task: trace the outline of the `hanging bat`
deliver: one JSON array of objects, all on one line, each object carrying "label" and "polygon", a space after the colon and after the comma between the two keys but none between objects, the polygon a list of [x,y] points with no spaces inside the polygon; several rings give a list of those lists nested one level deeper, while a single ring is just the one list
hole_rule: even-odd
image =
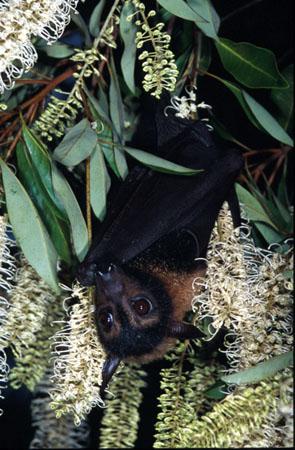
[{"label": "hanging bat", "polygon": [[96,285],[96,310],[95,315],[99,338],[108,355],[103,370],[102,394],[121,360],[145,363],[162,357],[177,339],[191,339],[200,336],[199,330],[194,326],[183,321],[185,315],[191,308],[193,278],[205,275],[206,266],[195,258],[205,258],[212,230],[223,202],[227,200],[231,209],[235,226],[239,225],[239,208],[234,189],[234,182],[243,165],[242,155],[234,150],[221,150],[215,144],[204,122],[181,119],[171,116],[167,117],[161,112],[156,115],[156,127],[158,146],[157,154],[176,163],[195,169],[203,169],[202,173],[190,177],[156,172],[143,167],[135,167],[124,181],[114,202],[111,202],[109,210],[85,259],[78,268],[77,278],[83,285]]}]

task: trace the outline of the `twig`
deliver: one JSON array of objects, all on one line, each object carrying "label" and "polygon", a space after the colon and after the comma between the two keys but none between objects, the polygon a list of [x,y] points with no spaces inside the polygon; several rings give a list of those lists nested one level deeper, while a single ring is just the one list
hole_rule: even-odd
[{"label": "twig", "polygon": [[4,118],[0,119],[0,125],[1,125],[11,118],[19,113],[19,110],[23,110],[27,108],[31,105],[36,102],[40,102],[45,96],[59,84],[63,81],[68,78],[75,72],[77,66],[73,66],[63,73],[58,76],[54,79],[45,87],[30,99],[21,104],[17,110],[14,110],[9,113],[2,114]]}]

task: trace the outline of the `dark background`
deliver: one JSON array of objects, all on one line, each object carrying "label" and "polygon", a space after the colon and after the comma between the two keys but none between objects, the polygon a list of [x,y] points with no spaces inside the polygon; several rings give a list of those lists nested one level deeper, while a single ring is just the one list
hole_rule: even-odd
[{"label": "dark background", "polygon": [[[229,0],[223,1],[213,0],[213,4],[221,17],[229,16],[222,23],[219,35],[239,42],[246,41],[272,50],[275,54],[281,69],[293,62],[293,2],[289,0],[259,0],[255,2],[240,0]],[[256,130],[248,122],[238,103],[233,100],[231,93],[208,77],[199,78],[198,92],[203,100],[212,105],[216,114],[239,140],[254,148],[261,148],[272,145],[272,139]],[[0,449],[27,449],[33,435],[33,430],[31,426],[30,407],[31,394],[24,388],[16,391],[10,388],[3,391],[4,400],[0,400],[4,412],[0,420]],[[157,397],[159,393],[159,386],[158,373],[164,362],[156,362],[146,367],[148,374],[148,387],[144,392],[144,401],[141,407],[141,421],[139,429],[139,437],[136,448],[152,448],[154,432],[153,427],[157,412]],[[89,421],[91,428],[91,441],[90,448],[98,448],[98,433],[101,411],[93,410],[89,417]],[[213,52],[213,63],[209,71],[223,75],[227,79],[231,79],[228,73],[225,73],[219,62],[219,58]],[[255,91],[255,97],[271,110],[268,92]],[[97,2],[88,1],[78,7],[86,18]],[[249,8],[242,10],[234,15],[229,15],[234,11],[248,4],[253,4]],[[10,365],[14,364],[9,354]]]}]

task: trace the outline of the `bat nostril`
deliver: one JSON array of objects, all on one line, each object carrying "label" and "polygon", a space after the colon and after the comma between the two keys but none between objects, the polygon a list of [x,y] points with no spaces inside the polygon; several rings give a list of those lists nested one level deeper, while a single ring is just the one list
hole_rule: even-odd
[{"label": "bat nostril", "polygon": [[97,269],[97,265],[94,263],[87,265],[85,263],[81,263],[81,264],[76,273],[76,277],[79,282],[84,285],[89,286],[95,284],[95,276]]}]

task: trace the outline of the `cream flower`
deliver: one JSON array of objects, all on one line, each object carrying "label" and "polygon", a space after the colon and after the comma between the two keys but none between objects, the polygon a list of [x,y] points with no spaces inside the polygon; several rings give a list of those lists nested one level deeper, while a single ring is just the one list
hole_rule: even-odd
[{"label": "cream flower", "polygon": [[50,44],[58,39],[62,34],[66,25],[70,22],[70,13],[74,11],[79,0],[42,0],[38,1],[30,0],[0,0],[0,95],[6,90],[13,87],[15,79],[21,77],[23,73],[29,71],[33,66],[37,60],[37,53],[32,42],[33,36],[38,36],[44,39]]},{"label": "cream flower", "polygon": [[50,393],[52,400],[51,406],[56,412],[56,416],[59,417],[69,413],[74,416],[74,421],[78,426],[95,405],[103,406],[104,403],[100,396],[100,387],[102,380],[102,369],[105,359],[105,354],[99,342],[94,321],[94,307],[87,289],[79,285],[75,285],[70,297],[78,299],[78,302],[69,307],[69,321],[64,323],[65,327],[54,335],[55,351],[54,372],[53,379],[54,387]]},{"label": "cream flower", "polygon": [[293,341],[292,336],[292,283],[285,278],[283,273],[292,268],[293,258],[291,251],[286,254],[276,253],[270,250],[265,250],[257,248],[249,237],[250,230],[247,226],[234,230],[228,207],[224,207],[220,215],[217,224],[214,229],[207,256],[208,265],[206,281],[195,279],[195,288],[202,288],[202,293],[194,297],[193,304],[193,309],[196,313],[196,321],[207,317],[211,318],[211,330],[213,335],[223,326],[229,331],[226,340],[227,349],[226,353],[232,370],[240,370],[254,365],[261,361],[291,350]]},{"label": "cream flower", "polygon": [[163,31],[164,23],[158,23],[153,27],[149,25],[148,18],[155,16],[156,12],[152,10],[147,13],[145,11],[145,5],[139,0],[132,0],[136,12],[128,17],[127,20],[131,20],[133,16],[137,17],[135,24],[141,29],[136,34],[135,40],[137,48],[140,49],[148,42],[152,47],[152,51],[144,50],[139,56],[139,60],[143,60],[142,67],[144,73],[143,86],[144,90],[159,99],[164,89],[170,91],[174,91],[178,75],[178,71],[173,52],[169,48],[171,38],[170,35]]},{"label": "cream flower", "polygon": [[[0,216],[0,399],[3,398],[1,394],[2,389],[6,388],[10,369],[7,363],[6,354],[4,350],[7,345],[10,334],[7,328],[9,309],[9,304],[8,297],[12,288],[11,281],[14,275],[15,269],[15,261],[10,252],[10,247],[12,247],[13,243],[7,235],[10,230],[7,224],[6,217]],[[0,415],[3,413],[0,407]]]}]

